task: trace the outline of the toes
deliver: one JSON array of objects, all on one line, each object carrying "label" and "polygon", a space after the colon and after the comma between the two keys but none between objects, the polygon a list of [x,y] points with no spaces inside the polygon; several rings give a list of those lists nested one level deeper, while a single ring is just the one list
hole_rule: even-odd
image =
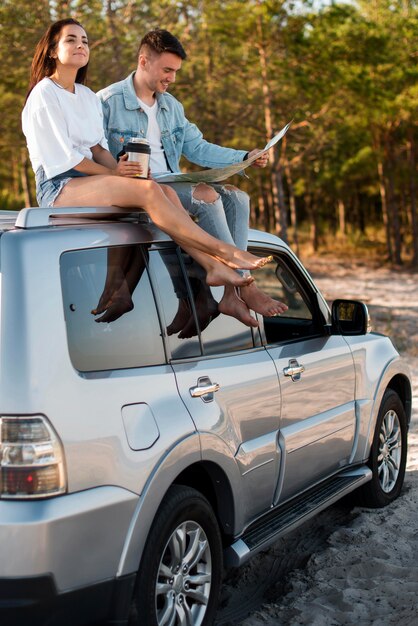
[{"label": "toes", "polygon": [[[98,323],[109,323],[115,321],[119,318],[126,313],[130,312],[134,307],[132,300],[129,301],[125,300],[115,300],[114,302],[110,301],[108,302],[112,302],[100,318],[96,318],[94,321]],[[102,311],[97,311],[96,315]]]},{"label": "toes", "polygon": [[261,268],[270,263],[274,260],[272,255],[268,255],[270,256],[260,258],[258,262],[257,263],[257,267],[260,268]]},{"label": "toes", "polygon": [[242,277],[237,279],[236,284],[236,286],[248,286],[254,282],[254,278],[252,276],[248,276],[246,277]]},{"label": "toes", "polygon": [[105,312],[112,304],[112,299],[107,300],[109,301],[104,302],[100,301],[95,309],[91,310],[91,314],[93,315],[97,315]]}]

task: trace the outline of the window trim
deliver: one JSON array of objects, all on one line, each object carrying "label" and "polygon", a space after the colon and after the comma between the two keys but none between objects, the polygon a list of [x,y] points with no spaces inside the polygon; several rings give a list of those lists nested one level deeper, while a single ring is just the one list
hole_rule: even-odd
[{"label": "window trim", "polygon": [[[260,336],[263,347],[267,348],[271,346],[289,344],[298,342],[312,338],[322,337],[328,335],[327,326],[323,318],[323,314],[319,306],[317,295],[319,293],[315,285],[309,275],[290,250],[277,249],[267,248],[263,245],[255,247],[249,243],[248,250],[264,256],[273,255],[274,259],[279,259],[285,267],[292,275],[300,293],[306,305],[312,313],[312,323],[317,332],[311,335],[304,337],[291,338],[275,342],[268,342],[264,327],[264,320],[261,314],[256,313],[256,317],[260,323],[258,331]],[[322,327],[323,332],[319,332]]]}]

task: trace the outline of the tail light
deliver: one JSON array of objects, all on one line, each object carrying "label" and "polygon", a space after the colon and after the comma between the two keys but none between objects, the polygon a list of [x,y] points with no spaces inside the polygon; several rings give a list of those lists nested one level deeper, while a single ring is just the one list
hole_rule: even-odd
[{"label": "tail light", "polygon": [[66,492],[66,480],[63,449],[60,440],[46,418],[42,416],[0,416],[0,498],[6,499],[13,498],[38,498],[58,495]]}]

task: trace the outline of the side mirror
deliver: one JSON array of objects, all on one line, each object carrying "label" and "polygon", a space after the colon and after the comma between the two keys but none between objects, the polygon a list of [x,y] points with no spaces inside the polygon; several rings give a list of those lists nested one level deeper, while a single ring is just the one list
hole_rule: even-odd
[{"label": "side mirror", "polygon": [[332,318],[334,330],[343,335],[363,335],[371,331],[370,318],[367,307],[364,303],[359,301],[338,299],[333,302],[332,307]]}]

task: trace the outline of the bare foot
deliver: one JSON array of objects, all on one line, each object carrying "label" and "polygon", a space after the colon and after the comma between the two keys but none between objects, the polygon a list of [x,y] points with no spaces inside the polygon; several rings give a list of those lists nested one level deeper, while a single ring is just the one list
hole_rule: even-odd
[{"label": "bare foot", "polygon": [[214,263],[212,267],[207,271],[206,280],[207,285],[215,286],[233,285],[231,286],[239,287],[251,284],[254,280],[252,276],[242,276],[238,273],[222,263]]},{"label": "bare foot", "polygon": [[191,315],[191,311],[187,297],[179,300],[178,310],[171,323],[167,328],[167,335],[171,335],[176,334],[183,329],[189,320]]},{"label": "bare foot", "polygon": [[[118,266],[111,265],[108,269],[105,285],[96,308],[91,311],[92,314],[97,315],[104,312],[109,306],[112,300],[119,297],[122,294],[118,294],[119,290],[123,292],[123,297],[128,289],[126,281],[126,277],[122,269]],[[126,297],[130,298],[130,293],[128,293]]]},{"label": "bare foot", "polygon": [[240,295],[248,307],[254,311],[266,317],[271,317],[282,314],[288,309],[287,305],[279,301],[275,300],[260,290],[258,288],[255,283],[240,288]]},{"label": "bare foot", "polygon": [[[188,322],[179,334],[178,337],[181,339],[186,338],[190,338],[198,334],[196,327],[194,316],[191,316]],[[208,312],[202,314],[199,318],[199,326],[200,332],[203,332],[211,322],[219,316],[220,312],[219,310],[215,310],[217,311],[212,313]]]},{"label": "bare foot", "polygon": [[272,255],[265,257],[259,257],[249,252],[231,246],[231,253],[222,258],[220,257],[216,257],[221,262],[234,269],[240,269],[253,270],[261,268],[274,260]]},{"label": "bare foot", "polygon": [[[209,288],[205,286],[202,286],[195,300],[195,307],[199,325],[199,328],[201,332],[206,329],[211,322],[219,316],[218,304],[212,295]],[[194,315],[191,315],[187,323],[181,331],[178,336],[181,339],[186,338],[190,338],[198,334],[196,327]]]},{"label": "bare foot", "polygon": [[90,312],[94,315],[104,314],[99,318],[95,319],[96,322],[104,322],[106,323],[113,322],[124,314],[132,310],[134,306],[130,292],[126,281],[123,281],[118,290],[115,290],[106,301],[105,294],[106,290],[102,295],[96,308]]},{"label": "bare foot", "polygon": [[246,304],[238,295],[236,289],[227,289],[221,301],[218,306],[219,311],[224,314],[234,317],[249,327],[258,327],[258,323],[256,319],[253,318]]},{"label": "bare foot", "polygon": [[102,294],[99,300],[98,304],[96,308],[91,310],[91,314],[98,315],[104,312],[111,305],[112,301],[112,296],[115,296],[117,290],[111,291],[106,289]]},{"label": "bare foot", "polygon": [[97,318],[93,321],[107,323],[112,322],[116,320],[120,317],[134,308],[133,302],[131,298],[121,297],[113,297],[101,311],[93,310],[92,314],[96,315],[104,310],[103,315],[99,318]]}]

